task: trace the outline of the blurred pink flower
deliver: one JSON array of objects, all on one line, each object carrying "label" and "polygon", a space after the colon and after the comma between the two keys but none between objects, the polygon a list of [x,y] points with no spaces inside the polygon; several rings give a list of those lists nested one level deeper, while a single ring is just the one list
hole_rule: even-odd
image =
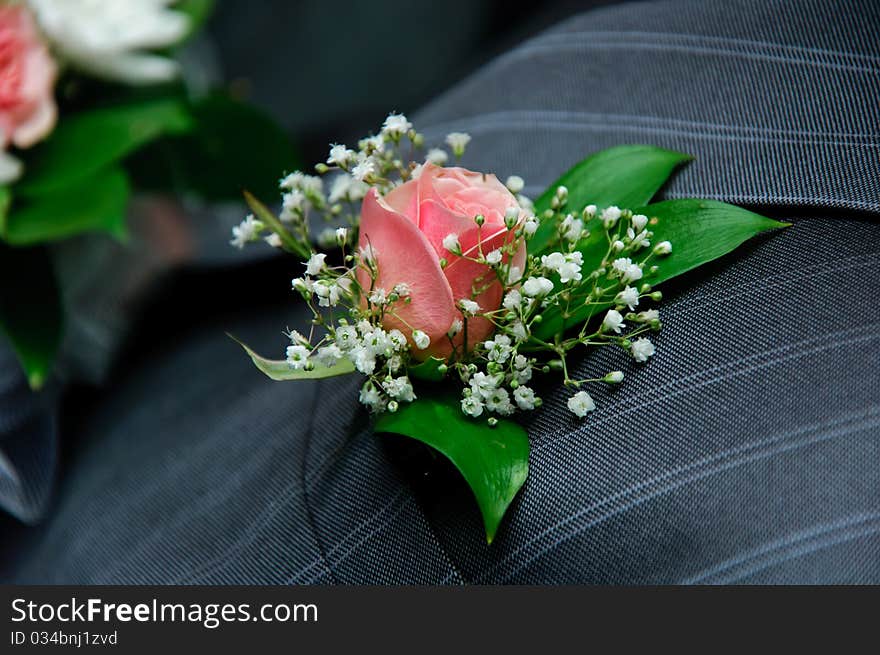
[{"label": "blurred pink flower", "polygon": [[25,7],[18,5],[0,5],[0,140],[0,182],[10,181],[19,175],[20,164],[4,151],[10,143],[19,148],[28,148],[47,135],[56,123],[57,113],[53,92],[57,71],[57,67],[39,33],[31,15]]}]

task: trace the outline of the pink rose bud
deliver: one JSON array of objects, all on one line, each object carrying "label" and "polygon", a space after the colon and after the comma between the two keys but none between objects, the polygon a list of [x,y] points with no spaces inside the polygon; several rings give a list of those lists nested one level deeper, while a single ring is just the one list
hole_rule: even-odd
[{"label": "pink rose bud", "polygon": [[23,5],[1,5],[0,10],[0,137],[0,151],[5,150],[11,143],[20,148],[28,148],[48,134],[55,124],[57,113],[53,92],[57,68],[38,32],[31,14]]},{"label": "pink rose bud", "polygon": [[[402,185],[382,198],[372,189],[363,200],[359,247],[372,249],[378,270],[375,283],[364,266],[358,272],[359,283],[365,288],[375,287],[390,288],[402,283],[410,289],[409,304],[397,303],[384,319],[385,329],[398,329],[408,336],[414,329],[425,332],[431,343],[425,350],[414,350],[415,356],[423,359],[432,356],[447,358],[453,351],[448,334],[456,321],[465,321],[459,305],[462,299],[476,301],[480,314],[497,310],[501,305],[503,288],[491,266],[467,259],[479,259],[480,249],[484,255],[515,241],[514,232],[504,224],[508,209],[520,208],[514,196],[496,177],[455,167],[440,168],[426,162],[419,177]],[[467,317],[467,348],[471,349],[493,333],[494,325],[482,315]],[[504,255],[503,261],[524,270],[527,250],[521,240],[514,256]],[[461,255],[452,253],[443,243],[449,235],[456,235]],[[463,347],[465,335],[463,329],[452,338],[456,349]],[[479,215],[484,219],[479,226],[474,219]],[[446,259],[446,266],[441,266],[440,259]]]}]

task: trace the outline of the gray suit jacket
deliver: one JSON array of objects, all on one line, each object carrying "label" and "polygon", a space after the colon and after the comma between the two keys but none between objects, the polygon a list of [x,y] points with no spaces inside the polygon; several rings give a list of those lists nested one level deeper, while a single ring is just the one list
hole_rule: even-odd
[{"label": "gray suit jacket", "polygon": [[[7,538],[4,576],[15,581],[110,583],[724,583],[880,582],[880,306],[873,299],[880,282],[880,45],[880,7],[866,2],[708,2],[691,1],[626,4],[580,15],[504,55],[421,111],[417,122],[433,140],[454,129],[474,135],[465,166],[523,176],[534,194],[587,153],[619,143],[650,143],[691,153],[698,158],[663,191],[666,197],[696,196],[743,204],[795,223],[783,232],[756,239],[738,252],[667,287],[656,358],[597,399],[598,409],[584,423],[570,419],[561,389],[545,388],[546,407],[529,418],[531,475],[491,548],[482,539],[479,516],[465,486],[445,466],[427,463],[404,442],[371,434],[367,417],[356,403],[357,378],[294,384],[275,384],[261,377],[222,332],[227,328],[266,350],[283,342],[278,329],[305,320],[294,302],[186,333],[114,389],[82,429],[80,451],[62,480],[45,524]],[[610,348],[581,359],[578,374],[634,367]]]}]

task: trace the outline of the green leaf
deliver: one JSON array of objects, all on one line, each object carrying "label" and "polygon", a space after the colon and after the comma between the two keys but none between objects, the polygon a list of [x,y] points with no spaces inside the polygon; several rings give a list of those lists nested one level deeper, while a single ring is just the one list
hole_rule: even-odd
[{"label": "green leaf", "polygon": [[64,118],[46,142],[28,151],[25,160],[25,175],[15,187],[16,194],[31,197],[59,191],[77,185],[151,141],[165,134],[180,134],[190,129],[192,121],[184,103],[179,100],[166,98],[81,112]]},{"label": "green leaf", "polygon": [[244,188],[261,197],[275,197],[278,193],[278,179],[284,173],[301,167],[301,161],[287,134],[265,113],[224,93],[215,93],[193,104],[191,110],[195,124],[193,130],[184,136],[160,140],[139,152],[128,164],[138,188],[192,192],[209,201],[237,200]]},{"label": "green leaf", "polygon": [[[538,215],[549,207],[558,185],[568,188],[568,208],[574,212],[579,212],[590,203],[601,207],[616,205],[622,208],[632,208],[646,204],[663,185],[677,166],[693,158],[689,155],[647,145],[624,145],[603,150],[593,154],[571,168],[547,189],[535,202],[535,210]],[[543,222],[529,243],[529,253],[540,254],[555,236],[557,226],[552,221]]]},{"label": "green leaf", "polygon": [[431,357],[426,360],[416,365],[409,367],[409,375],[418,379],[431,382],[437,382],[443,380],[446,375],[446,370],[440,370],[440,366],[446,365],[446,360],[433,357]]},{"label": "green leaf", "polygon": [[347,359],[339,360],[335,365],[330,367],[317,365],[311,370],[293,370],[285,360],[272,360],[262,357],[256,353],[245,344],[233,336],[227,334],[246,351],[258,369],[271,379],[279,381],[310,379],[320,379],[353,373],[355,369],[353,364]]},{"label": "green leaf", "polygon": [[184,13],[190,18],[190,28],[183,40],[184,42],[199,31],[211,16],[215,7],[215,0],[180,0],[173,6],[174,10]]},{"label": "green leaf", "polygon": [[26,374],[31,388],[38,389],[43,385],[49,374],[61,340],[63,317],[61,297],[50,258],[43,248],[26,249],[10,248],[0,244],[0,330],[9,340]]},{"label": "green leaf", "polygon": [[488,543],[492,542],[504,514],[526,479],[528,472],[529,443],[526,431],[514,421],[500,420],[495,427],[489,427],[486,422],[470,419],[461,412],[459,397],[452,395],[421,397],[412,403],[402,405],[397,412],[381,414],[376,420],[375,431],[400,434],[420,441],[435,449],[448,458],[461,473],[473,492],[482,514]]},{"label": "green leaf", "polygon": [[15,245],[28,245],[62,239],[84,232],[106,232],[122,240],[126,235],[126,212],[130,189],[125,173],[120,168],[109,168],[81,181],[76,187],[25,200],[21,205],[15,206],[4,221],[0,220],[0,235],[9,243]]},{"label": "green leaf", "polygon": [[[653,231],[652,244],[670,240],[672,246],[672,254],[651,258],[651,263],[658,266],[657,273],[647,273],[641,282],[655,285],[675,277],[729,253],[750,238],[764,231],[785,227],[790,224],[776,221],[736,206],[712,200],[683,199],[665,201],[632,210],[650,217],[649,229]],[[535,337],[546,340],[572,327],[581,325],[593,315],[597,315],[612,303],[575,310],[565,321],[557,308],[550,308],[542,314],[544,319],[533,332]],[[597,228],[578,248],[584,255],[584,270],[590,270],[598,266],[607,249],[607,241],[603,229]]]}]

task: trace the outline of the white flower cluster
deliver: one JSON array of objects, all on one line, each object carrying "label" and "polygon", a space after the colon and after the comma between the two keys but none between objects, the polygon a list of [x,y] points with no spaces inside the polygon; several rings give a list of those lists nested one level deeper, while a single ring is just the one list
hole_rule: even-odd
[{"label": "white flower cluster", "polygon": [[[622,371],[610,371],[596,378],[576,379],[569,374],[568,358],[574,350],[610,344],[625,349],[636,362],[644,362],[654,354],[654,346],[645,334],[660,329],[659,311],[643,306],[662,297],[646,281],[657,269],[652,259],[670,254],[673,246],[665,240],[652,246],[652,219],[625,209],[590,205],[578,211],[569,211],[568,189],[558,186],[547,209],[535,217],[531,202],[520,195],[525,185],[522,179],[512,175],[505,183],[521,204],[503,215],[507,234],[500,247],[484,253],[482,245],[463,252],[458,233],[447,234],[441,243],[450,255],[488,267],[486,275],[474,281],[472,297],[455,299],[461,314],[447,332],[454,353],[436,369],[439,374],[461,382],[461,409],[464,414],[496,424],[499,418],[540,407],[542,402],[531,385],[535,373],[560,373],[565,386],[575,390],[567,405],[580,418],[596,408],[584,386],[591,383],[618,384],[624,379]],[[238,248],[261,239],[300,255],[305,263],[304,273],[291,283],[313,311],[313,332],[307,337],[291,331],[286,363],[295,370],[335,366],[344,361],[366,377],[359,400],[373,412],[394,411],[417,397],[410,375],[421,351],[432,345],[427,334],[415,328],[386,329],[398,306],[411,302],[411,290],[404,284],[381,289],[372,247],[352,250],[350,244],[358,243],[359,203],[371,187],[383,195],[418,174],[421,164],[403,158],[402,149],[421,149],[424,139],[402,114],[389,114],[378,134],[361,140],[356,150],[337,144],[331,145],[326,162],[316,166],[316,176],[297,171],[281,179],[282,209],[278,219],[257,211],[233,229],[232,244]],[[527,249],[543,223],[557,228],[547,247],[545,233],[540,251],[519,259],[514,256],[524,242]],[[315,239],[322,248],[340,248],[339,256],[317,251],[309,230],[311,211],[334,223]],[[468,341],[468,322],[486,320],[494,326],[491,336],[478,343]],[[480,307],[481,289],[501,284],[501,307]],[[445,140],[455,157],[461,156],[471,137],[453,132]],[[545,341],[539,327],[548,315],[561,322],[557,333]],[[429,149],[426,160],[440,166],[450,160],[445,150]],[[595,251],[597,243],[608,246],[600,262],[587,264],[584,253]],[[327,194],[322,175],[333,175]],[[370,286],[364,285],[363,271],[369,272]],[[480,227],[485,219],[478,214],[473,220]]]}]

